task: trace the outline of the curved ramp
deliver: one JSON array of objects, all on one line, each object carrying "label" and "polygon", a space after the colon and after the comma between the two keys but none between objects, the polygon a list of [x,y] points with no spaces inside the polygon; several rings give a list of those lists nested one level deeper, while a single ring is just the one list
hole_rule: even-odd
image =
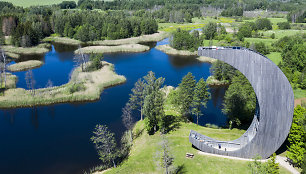
[{"label": "curved ramp", "polygon": [[222,47],[216,48],[200,47],[198,51],[198,55],[214,58],[226,62],[244,74],[251,84],[257,97],[257,105],[256,114],[250,127],[246,133],[236,140],[227,142],[215,140],[191,130],[189,137],[190,142],[196,147],[202,151],[216,154],[240,157],[245,158],[252,158],[259,154],[263,158],[267,158],[276,151],[283,144],[289,133],[293,117],[294,103],[294,95],[290,84],[283,72],[269,59],[262,55],[249,49],[238,47]]}]

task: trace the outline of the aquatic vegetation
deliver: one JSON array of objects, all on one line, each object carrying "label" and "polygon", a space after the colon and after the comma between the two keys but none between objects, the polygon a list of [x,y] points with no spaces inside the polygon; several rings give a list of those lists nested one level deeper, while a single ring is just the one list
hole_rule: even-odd
[{"label": "aquatic vegetation", "polygon": [[24,71],[29,69],[33,69],[39,67],[43,65],[43,62],[38,60],[31,60],[27,61],[21,62],[14,64],[8,66],[8,70],[13,72],[20,71]]},{"label": "aquatic vegetation", "polygon": [[109,53],[126,52],[133,52],[131,53],[143,52],[147,51],[151,48],[148,46],[146,46],[138,44],[126,44],[126,45],[108,46],[90,46],[81,48],[75,51],[77,54],[81,51],[86,54],[98,54]]},{"label": "aquatic vegetation", "polygon": [[2,46],[3,48],[9,56],[15,58],[19,58],[19,56],[16,56],[21,54],[24,55],[29,55],[38,54],[40,55],[48,52],[51,47],[51,45],[47,43],[44,43],[39,45],[38,46],[26,48],[21,47],[7,46]]},{"label": "aquatic vegetation", "polygon": [[47,37],[42,40],[45,42],[52,42],[61,44],[74,45],[79,45],[83,43],[84,42],[82,42],[78,40],[72,39],[67,37],[51,36],[49,37]]},{"label": "aquatic vegetation", "polygon": [[170,33],[164,32],[165,31],[160,31],[160,32],[152,34],[146,35],[142,35],[137,37],[133,37],[124,39],[111,40],[95,41],[92,42],[93,45],[98,45],[111,46],[118,45],[131,44],[135,44],[147,42],[155,42],[160,41],[166,38],[167,37],[169,37]]},{"label": "aquatic vegetation", "polygon": [[169,45],[158,45],[160,46],[156,46],[156,50],[157,49],[167,54],[174,55],[192,56],[196,56],[198,54],[197,51],[191,52],[192,51],[182,50],[177,50],[173,48]]}]

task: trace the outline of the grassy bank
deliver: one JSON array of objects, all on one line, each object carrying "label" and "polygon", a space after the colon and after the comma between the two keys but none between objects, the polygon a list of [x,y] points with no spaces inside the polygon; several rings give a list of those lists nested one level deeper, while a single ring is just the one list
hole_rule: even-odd
[{"label": "grassy bank", "polygon": [[[6,73],[6,80],[7,78],[6,83],[6,88],[15,88],[16,86],[17,80],[17,76],[10,73]],[[3,88],[5,87],[4,81],[1,85],[0,83],[0,87]],[[1,74],[2,78],[1,76],[2,79],[5,77],[3,76],[5,75]]]},{"label": "grassy bank", "polygon": [[197,59],[202,62],[211,63],[211,64],[217,61],[217,59],[207,57],[201,56],[202,57],[198,57]]},{"label": "grassy bank", "polygon": [[79,45],[83,43],[84,42],[82,42],[78,40],[73,39],[65,37],[51,36],[49,37],[47,37],[42,40],[45,42],[52,42],[61,44],[72,45]]},{"label": "grassy bank", "polygon": [[8,65],[8,70],[14,72],[21,71],[25,71],[25,70],[37,68],[43,65],[43,62],[38,60],[28,60],[30,61],[26,61],[13,64],[9,66]]},{"label": "grassy bank", "polygon": [[3,46],[3,49],[7,52],[8,56],[12,57],[13,58],[19,58],[20,55],[39,55],[47,53],[50,50],[51,46],[51,45],[47,43],[45,43],[38,45],[39,46],[25,48],[21,47],[7,46]]},{"label": "grassy bank", "polygon": [[221,81],[217,80],[214,76],[209,76],[207,79],[206,83],[209,85],[214,86],[224,86],[229,85],[229,82],[227,81]]},{"label": "grassy bank", "polygon": [[[151,48],[148,46],[146,46],[138,44],[125,44],[127,45],[109,46],[90,46],[82,48],[81,49],[83,53],[87,54],[96,53],[94,54],[107,53],[111,53],[126,52],[135,53],[148,51]],[[79,53],[80,49],[79,49],[75,51],[75,53]]]},{"label": "grassy bank", "polygon": [[61,86],[48,88],[36,89],[35,92],[35,96],[30,90],[26,90],[22,88],[9,89],[5,91],[4,96],[0,96],[0,108],[5,108],[28,107],[40,105],[47,105],[59,103],[72,102],[93,101],[99,99],[101,93],[105,88],[123,83],[127,80],[124,76],[117,75],[114,71],[114,68],[112,64],[106,62],[102,62],[103,66],[102,68],[96,71],[90,72],[81,72],[80,66],[75,69],[72,74],[71,79],[68,83]]},{"label": "grassy bank", "polygon": [[[246,131],[235,129],[231,130],[227,129],[216,129],[197,126],[195,124],[191,123],[180,122],[180,127],[166,135],[169,142],[170,152],[174,158],[174,166],[181,168],[182,173],[209,173],[213,174],[218,173],[226,173],[239,174],[252,173],[248,166],[249,162],[215,157],[211,156],[200,155],[198,150],[194,149],[188,139],[190,128],[201,133],[220,140],[232,140],[241,136]],[[157,154],[161,152],[161,144],[162,138],[159,133],[149,136],[144,129],[144,121],[140,121],[135,125],[134,132],[143,132],[133,143],[129,158],[118,167],[104,172],[105,174],[120,173],[128,173],[132,174],[145,173],[163,173],[163,169],[159,165],[160,160]],[[187,152],[196,155],[191,159],[186,158],[185,156]],[[281,174],[288,173],[285,169],[281,167]]]},{"label": "grassy bank", "polygon": [[197,51],[191,52],[192,51],[182,50],[177,50],[173,48],[169,45],[160,45],[156,46],[156,48],[157,49],[167,54],[174,55],[190,56],[196,56],[198,54]]},{"label": "grassy bank", "polygon": [[170,33],[164,32],[165,31],[160,31],[160,32],[149,35],[144,35],[137,37],[128,38],[124,39],[112,40],[94,41],[93,40],[92,44],[95,45],[112,46],[117,45],[131,44],[135,44],[147,42],[157,42],[162,40],[168,37],[169,37]]}]

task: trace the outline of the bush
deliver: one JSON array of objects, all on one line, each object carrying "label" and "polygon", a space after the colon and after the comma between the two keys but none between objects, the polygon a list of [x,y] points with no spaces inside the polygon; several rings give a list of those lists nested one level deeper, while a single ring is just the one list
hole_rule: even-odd
[{"label": "bush", "polygon": [[277,24],[279,29],[283,30],[290,29],[291,29],[289,22],[280,22],[278,23]]},{"label": "bush", "polygon": [[91,56],[90,54],[90,59],[91,63],[90,64],[86,69],[88,71],[95,71],[101,69],[102,67],[101,61],[103,60],[103,55],[101,54],[92,54]]},{"label": "bush", "polygon": [[255,46],[255,50],[260,53],[264,55],[271,53],[269,51],[269,50],[266,45],[262,42],[258,42],[253,46]]},{"label": "bush", "polygon": [[266,18],[260,18],[259,20],[258,18],[255,22],[256,28],[259,30],[270,30],[272,29],[272,25],[270,20]]},{"label": "bush", "polygon": [[86,88],[84,84],[82,83],[76,83],[72,84],[72,85],[68,87],[68,92],[71,94],[76,93],[74,92],[84,91]]}]

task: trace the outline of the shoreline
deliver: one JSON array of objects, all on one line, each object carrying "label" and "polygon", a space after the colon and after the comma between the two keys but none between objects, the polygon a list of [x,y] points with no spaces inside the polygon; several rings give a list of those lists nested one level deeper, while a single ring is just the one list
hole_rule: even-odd
[{"label": "shoreline", "polygon": [[217,86],[215,87],[224,86],[228,86],[231,84],[229,82],[225,81],[220,81],[216,79],[214,79],[216,78],[212,75],[208,77],[206,81],[206,83],[210,86]]},{"label": "shoreline", "polygon": [[40,67],[44,64],[44,62],[37,60],[28,60],[30,61],[25,61],[13,64],[8,66],[7,69],[12,72],[26,71],[27,70],[34,69]]},{"label": "shoreline", "polygon": [[157,33],[146,35],[142,35],[137,37],[125,38],[126,39],[109,40],[95,41],[89,42],[87,43],[92,43],[92,45],[109,46],[114,46],[130,44],[136,44],[150,42],[157,42],[162,40],[170,36],[170,33],[162,31],[160,31]]},{"label": "shoreline", "polygon": [[178,50],[173,48],[169,45],[168,44],[166,45],[159,45],[155,47],[157,49],[167,54],[172,55],[190,56],[197,56],[198,54],[198,52],[196,51],[192,52],[187,50]]},{"label": "shoreline", "polygon": [[7,55],[12,58],[16,59],[20,58],[21,55],[41,55],[46,53],[50,51],[51,45],[52,44],[47,43],[43,43],[33,47],[27,47],[25,48],[21,47],[17,47],[10,45],[3,46],[3,48]]},{"label": "shoreline", "polygon": [[69,45],[77,46],[81,44],[84,44],[84,42],[77,40],[66,37],[52,36],[50,36],[45,38],[44,37],[43,42],[52,42],[60,44],[64,44]]},{"label": "shoreline", "polygon": [[[35,95],[31,95],[31,90],[27,90],[23,88],[19,88],[9,89],[4,92],[4,96],[0,96],[0,108],[2,109],[17,108],[26,107],[43,106],[64,103],[83,102],[94,101],[100,99],[101,94],[104,89],[110,87],[121,84],[126,82],[126,77],[119,75],[114,72],[114,65],[110,63],[104,61],[100,63],[104,65],[102,68],[96,71],[88,72],[81,72],[79,67],[73,71],[71,80],[67,83],[60,86],[47,88],[35,89]],[[73,91],[77,88],[81,88],[81,90]]]},{"label": "shoreline", "polygon": [[82,41],[66,37],[54,36],[50,36],[43,39],[43,42],[54,42],[54,43],[70,45],[76,46],[84,44],[86,45],[86,44],[94,46],[115,46],[131,44],[136,44],[150,42],[157,42],[162,40],[170,36],[170,33],[162,31],[160,31],[157,33],[146,35],[142,35],[137,37],[133,37],[121,39],[113,40],[99,40],[95,41],[83,42]]},{"label": "shoreline", "polygon": [[109,46],[92,46],[84,47],[80,49],[78,49],[74,52],[78,54],[80,51],[81,49],[84,54],[96,54],[103,53],[101,54],[108,53],[136,53],[148,51],[151,48],[148,46],[146,46],[138,44],[127,44],[127,45]]}]

